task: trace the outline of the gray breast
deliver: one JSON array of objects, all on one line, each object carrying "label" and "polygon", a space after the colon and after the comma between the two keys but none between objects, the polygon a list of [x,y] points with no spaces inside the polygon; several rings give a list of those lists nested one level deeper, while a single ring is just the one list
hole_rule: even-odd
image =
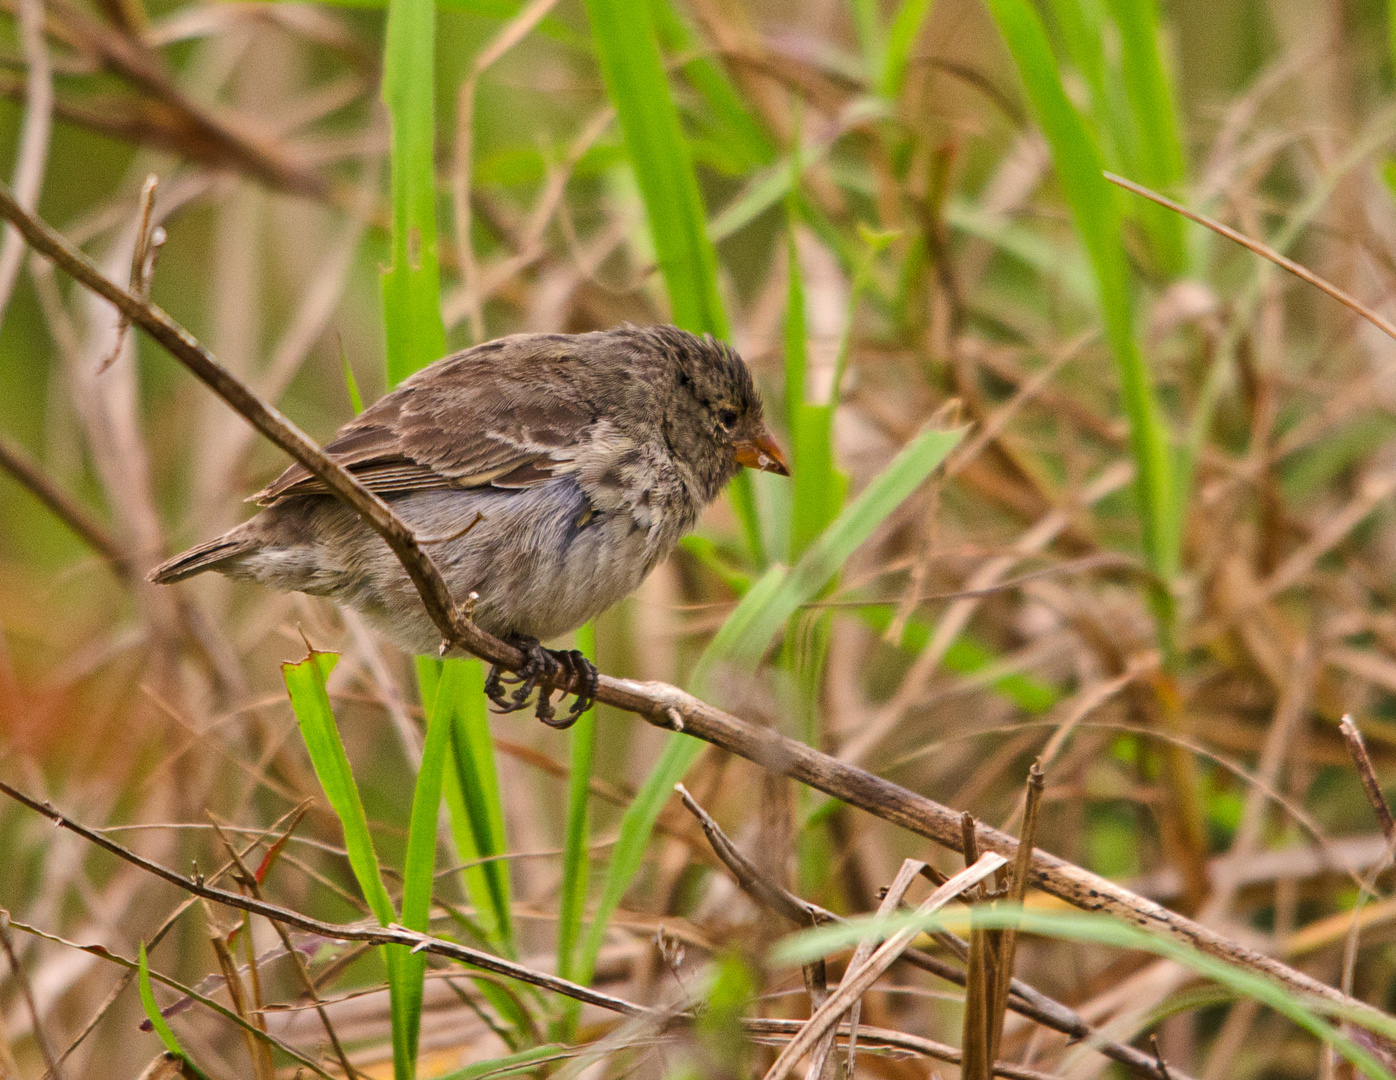
[{"label": "gray breast", "polygon": [[[657,562],[669,553],[678,537],[639,522],[626,511],[596,509],[572,476],[563,476],[521,491],[439,491],[412,493],[391,500],[394,509],[421,537],[451,537],[479,514],[483,516],[469,532],[447,542],[426,546],[456,599],[463,602],[472,591],[478,594],[474,617],[481,628],[495,635],[523,634],[545,640],[570,631],[634,591]],[[362,554],[351,558],[363,587],[352,602],[404,647],[421,653],[440,641],[401,566],[377,537],[366,537]]]}]

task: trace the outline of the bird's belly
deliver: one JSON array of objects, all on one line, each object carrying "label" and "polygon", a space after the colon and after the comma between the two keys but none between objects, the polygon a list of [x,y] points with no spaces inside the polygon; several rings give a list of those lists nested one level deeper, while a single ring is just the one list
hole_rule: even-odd
[{"label": "bird's belly", "polygon": [[[666,556],[673,545],[637,524],[627,513],[595,513],[583,492],[569,476],[524,491],[421,492],[393,499],[393,508],[422,539],[440,541],[423,545],[441,571],[453,597],[462,604],[475,592],[474,619],[481,628],[497,636],[516,634],[547,640],[572,630],[635,590],[656,562]],[[434,651],[440,639],[412,585],[392,554],[376,537],[366,545],[357,597],[343,597],[404,647],[415,652]],[[479,514],[479,519],[468,532],[460,533]]]}]

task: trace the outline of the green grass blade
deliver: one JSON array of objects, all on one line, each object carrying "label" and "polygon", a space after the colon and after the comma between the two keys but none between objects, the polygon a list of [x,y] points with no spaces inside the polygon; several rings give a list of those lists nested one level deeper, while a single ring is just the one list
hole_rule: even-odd
[{"label": "green grass blade", "polygon": [[[995,678],[989,685],[997,693],[1025,712],[1036,714],[1045,712],[1060,701],[1063,696],[1061,689],[1023,674],[1013,673]],[[962,633],[948,648],[941,663],[942,669],[958,674],[973,675],[995,664],[1000,658],[988,648]],[[912,658],[921,654],[929,643],[934,631],[930,624],[914,617],[906,621],[898,647]],[[885,633],[892,623],[896,608],[891,604],[873,604],[859,609],[859,617],[879,633]]]},{"label": "green grass blade", "polygon": [[780,627],[803,604],[817,596],[859,546],[869,538],[878,526],[916,489],[945,458],[962,437],[963,431],[926,430],[913,439],[831,524],[789,573],[772,571],[747,593],[700,658],[694,678],[696,686],[720,663],[730,663],[754,671]]},{"label": "green grass blade", "polygon": [[[429,931],[429,913],[435,881],[436,843],[445,762],[451,754],[449,717],[433,711],[427,715],[427,731],[412,804],[405,863],[401,921],[407,928],[423,932]],[[396,1005],[402,1013],[405,1042],[410,1061],[415,1065],[419,1038],[426,963],[425,954],[409,954],[399,960],[404,988]]]},{"label": "green grass blade", "polygon": [[[563,861],[563,877],[559,901],[557,944],[557,971],[562,977],[577,980],[583,960],[578,951],[583,932],[590,877],[589,843],[590,839],[589,805],[590,783],[594,770],[596,730],[596,711],[592,709],[583,714],[571,728],[570,765]],[[553,1023],[553,1037],[569,1041],[573,1037],[580,1010],[574,1002],[567,1002]],[[595,659],[595,624],[589,623],[577,631],[577,647],[591,659]],[[591,971],[588,967],[584,977],[589,980]]]},{"label": "green grass blade", "polygon": [[[1158,11],[1154,0],[1109,0],[1121,35],[1121,68],[1136,133],[1136,165],[1142,183],[1158,191],[1176,196],[1185,176],[1185,162],[1178,131],[1174,94],[1163,64],[1158,35]],[[1148,201],[1139,207],[1160,267],[1170,277],[1186,270],[1185,218]]]},{"label": "green grass blade", "polygon": [[790,569],[781,564],[773,564],[745,592],[737,606],[724,621],[696,663],[690,682],[697,693],[705,694],[709,678],[718,665],[728,662],[736,655],[741,643],[755,633],[752,628],[781,593],[790,574]]},{"label": "green grass blade", "polygon": [[802,273],[796,240],[796,217],[793,209],[788,218],[787,239],[788,276],[787,302],[783,332],[784,356],[784,400],[787,430],[793,433],[797,425],[800,408],[806,400],[805,388],[808,362],[807,347],[806,304]]},{"label": "green grass blade", "polygon": [[[303,738],[317,776],[328,799],[341,824],[350,865],[367,903],[380,923],[387,926],[398,918],[383,881],[360,797],[326,692],[326,679],[337,661],[338,655],[313,651],[303,662],[282,664],[283,676]],[[413,1080],[416,1046],[411,1004],[415,997],[420,1011],[421,975],[412,978],[413,961],[406,946],[392,945],[382,947],[389,983],[395,1080]]]},{"label": "green grass blade", "polygon": [[617,112],[629,156],[645,207],[660,267],[667,286],[676,324],[693,332],[727,337],[727,322],[717,290],[717,259],[707,235],[704,207],[658,45],[649,4],[612,0],[585,0],[602,75]]},{"label": "green grass blade", "polygon": [[[612,0],[585,0],[603,80],[617,113],[628,154],[645,209],[658,261],[668,291],[675,324],[694,333],[710,333],[719,338],[728,338],[728,325],[717,288],[717,256],[707,230],[706,217],[689,149],[669,86],[649,4]],[[753,557],[760,566],[766,560],[750,478],[741,473],[732,482],[728,491]]]},{"label": "green grass blade", "polygon": [[903,0],[889,28],[882,62],[879,89],[882,96],[889,99],[896,99],[902,91],[911,54],[933,5],[933,0]]},{"label": "green grass blade", "polygon": [[[1164,583],[1175,577],[1181,531],[1173,481],[1169,439],[1156,399],[1152,378],[1134,337],[1132,292],[1128,265],[1121,242],[1121,214],[1113,187],[1103,178],[1101,154],[1064,91],[1042,24],[1026,0],[990,0],[990,9],[1014,57],[1034,115],[1046,136],[1076,230],[1081,236],[1093,265],[1106,336],[1114,355],[1125,410],[1129,421],[1131,449],[1137,470],[1137,489],[1144,550],[1149,566]],[[1162,588],[1154,596],[1162,644],[1171,655],[1171,599]]]},{"label": "green grass blade", "polygon": [[674,55],[692,57],[681,69],[686,79],[702,96],[712,115],[715,135],[749,167],[770,163],[776,156],[777,148],[760,122],[748,108],[723,67],[717,60],[705,54],[705,44],[692,30],[670,0],[650,0],[653,19],[658,37],[665,50]]},{"label": "green grass blade", "polygon": [[349,863],[366,901],[380,923],[386,925],[396,921],[397,916],[380,874],[379,864],[360,797],[327,695],[326,680],[338,659],[337,654],[312,651],[304,661],[282,664],[282,673],[299,727],[317,777],[341,825]]},{"label": "green grass blade", "polygon": [[525,1072],[534,1072],[543,1064],[565,1060],[578,1052],[571,1047],[558,1043],[551,1043],[519,1051],[494,1060],[477,1062],[458,1070],[443,1075],[437,1080],[492,1080]]},{"label": "green grass blade", "polygon": [[440,284],[435,207],[434,143],[435,139],[433,58],[435,54],[435,0],[390,0],[387,20],[382,95],[388,110],[391,133],[391,261],[383,276],[387,379],[389,387],[445,354],[445,335],[440,306]]},{"label": "green grass blade", "polygon": [[[816,405],[807,400],[807,340],[803,280],[795,237],[796,216],[792,204],[788,232],[789,271],[787,305],[784,331],[786,412],[790,438],[792,494],[788,526],[787,555],[793,564],[819,535],[842,504],[846,484],[833,467],[832,429],[836,400]],[[850,301],[850,315],[857,302]]]},{"label": "green grass blade", "polygon": [[[595,758],[596,718],[595,708],[584,713],[571,728],[570,767],[567,800],[567,813],[563,860],[563,879],[560,899],[557,947],[557,971],[563,978],[573,978],[575,954],[584,919],[589,871],[589,798]],[[577,631],[577,647],[590,658],[595,659],[595,624],[588,623]]]},{"label": "green grass blade", "polygon": [[188,1069],[201,1080],[208,1080],[206,1074],[198,1067],[184,1050],[160,1010],[154,998],[149,971],[148,960],[145,944],[141,941],[138,956],[138,992],[146,1016],[165,1047],[168,1053],[183,1061]]},{"label": "green grass blade", "polygon": [[[418,668],[424,703],[429,700],[433,721],[439,716],[447,722],[451,752],[444,787],[452,824],[452,835],[460,858],[464,863],[506,853],[502,802],[496,773],[486,698],[483,692],[484,671],[480,661],[454,658],[442,662],[419,657]],[[488,942],[508,955],[513,955],[510,882],[507,861],[497,859],[462,870],[463,881]],[[440,673],[433,679],[432,668]]]},{"label": "green grass blade", "polygon": [[1148,952],[1168,959],[1243,996],[1262,1002],[1331,1046],[1368,1077],[1396,1080],[1388,1068],[1369,1050],[1323,1018],[1327,1011],[1390,1038],[1396,1031],[1396,1022],[1381,1015],[1339,1007],[1331,1003],[1302,998],[1272,979],[1237,964],[1228,963],[1174,939],[1142,930],[1112,916],[1083,912],[1047,912],[1005,903],[992,906],[976,906],[971,912],[939,913],[929,917],[906,913],[882,919],[853,918],[846,923],[791,935],[776,946],[773,957],[784,964],[804,963],[867,938],[889,936],[905,926],[922,925],[927,929],[965,933],[972,928],[1015,928],[1020,932],[1066,940]]},{"label": "green grass blade", "polygon": [[642,864],[655,823],[665,802],[673,793],[673,786],[680,781],[701,753],[706,744],[689,736],[676,734],[670,736],[660,758],[623,816],[596,910],[581,947],[573,978],[585,984],[591,979],[608,924]]},{"label": "green grass blade", "polygon": [[1066,50],[1066,55],[1085,81],[1096,109],[1104,110],[1108,101],[1107,82],[1107,66],[1105,52],[1105,12],[1099,0],[1050,0],[1050,11]]},{"label": "green grass blade", "polygon": [[361,392],[353,369],[344,350],[342,336],[339,340],[340,355],[346,389],[350,399],[351,408],[356,416],[364,411],[364,404]]},{"label": "green grass blade", "polygon": [[870,86],[876,86],[879,82],[884,52],[884,34],[881,26],[878,0],[850,0],[854,24],[864,62],[865,76]]}]

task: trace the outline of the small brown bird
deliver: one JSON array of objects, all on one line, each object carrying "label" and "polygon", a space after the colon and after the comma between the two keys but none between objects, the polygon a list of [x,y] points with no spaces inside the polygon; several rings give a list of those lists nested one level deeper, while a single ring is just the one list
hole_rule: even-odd
[{"label": "small brown bird", "polygon": [[[325,451],[389,504],[423,541],[455,598],[477,594],[473,616],[479,627],[524,649],[530,658],[506,693],[500,669],[491,669],[486,690],[502,712],[522,708],[536,687],[538,719],[563,728],[591,706],[597,671],[580,653],[546,650],[538,643],[576,628],[634,591],[743,465],[788,476],[787,464],[763,420],[761,401],[745,363],[730,346],[668,326],[627,327],[579,335],[521,334],[490,341],[442,359],[415,374],[341,429]],[[405,572],[385,542],[299,464],[250,499],[265,508],[249,521],[160,565],[149,578],[170,584],[208,570],[280,589],[333,597],[357,610],[408,652],[434,653],[441,638]],[[583,688],[568,715],[555,721],[550,693],[575,682]]]}]

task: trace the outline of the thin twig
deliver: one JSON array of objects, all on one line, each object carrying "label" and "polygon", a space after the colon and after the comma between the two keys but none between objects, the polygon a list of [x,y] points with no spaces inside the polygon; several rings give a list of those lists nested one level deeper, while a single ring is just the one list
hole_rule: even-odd
[{"label": "thin twig", "polygon": [[1343,290],[1262,242],[1255,240],[1208,216],[1189,209],[1174,201],[1141,185],[1107,171],[1103,173],[1107,180],[1173,211],[1196,223],[1200,224],[1235,242],[1321,290],[1366,320],[1392,338],[1396,340],[1396,326]]},{"label": "thin twig", "polygon": [[[59,1064],[63,1063],[91,1033],[135,976],[134,968],[129,970],[120,978],[85,1026],[58,1059]],[[180,903],[147,940],[147,950],[152,950],[176,924],[179,918],[198,900],[192,897]],[[215,871],[207,880],[215,884],[234,867],[234,863],[229,861]],[[274,823],[268,831],[275,829],[298,813],[304,813],[304,804],[288,812]],[[251,853],[261,841],[263,834],[259,834],[243,851],[244,856]],[[50,1080],[50,1074],[46,1073],[43,1080]]]},{"label": "thin twig", "polygon": [[[1020,833],[1020,844],[1014,860],[1007,900],[1020,906],[1024,902],[1031,873],[1031,852],[1034,848],[1045,781],[1040,762],[1035,761],[1030,769],[1026,785],[1026,797],[1023,823]],[[998,1056],[1015,964],[1017,939],[1016,928],[1011,926],[999,930],[998,959],[999,969],[990,1004],[989,1052],[987,1059],[991,1066]]]},{"label": "thin twig", "polygon": [[[329,1073],[313,1060],[279,1038],[257,1028],[233,1011],[204,994],[152,969],[149,974],[152,981],[159,982],[187,998],[196,1002],[232,1023],[241,1030],[250,1031],[257,1037],[313,1071],[324,1080],[343,1080]],[[128,974],[134,976],[139,966],[136,960],[122,956],[101,945],[85,945],[10,918],[10,925],[30,935],[93,955],[125,968]]]},{"label": "thin twig", "polygon": [[[137,225],[129,275],[129,288],[133,294],[142,298],[148,297],[156,257],[165,240],[165,230],[157,224],[152,230],[152,221],[158,178],[153,172],[144,181],[138,202]],[[98,365],[97,374],[101,374],[113,365],[121,355],[126,335],[130,328],[130,318],[124,314],[119,319],[112,350]]]},{"label": "thin twig", "polygon": [[331,923],[315,919],[288,908],[209,885],[202,875],[188,877],[146,858],[55,810],[51,805],[34,799],[1,780],[0,791],[93,844],[194,895],[336,940],[408,945],[414,952],[426,952],[477,967],[625,1015],[646,1015],[652,1010],[472,948],[395,925],[375,926]]},{"label": "thin twig", "polygon": [[1340,730],[1347,744],[1368,799],[1373,808],[1383,833],[1389,844],[1396,842],[1396,821],[1382,791],[1363,738],[1350,715],[1344,715],[1340,724]]},{"label": "thin twig", "polygon": [[9,931],[9,912],[0,911],[0,945],[5,953],[15,980],[30,1016],[33,1035],[46,1065],[47,1073],[59,1080],[63,1080],[64,1075],[43,1027],[41,1016],[34,999],[31,984],[14,948]]},{"label": "thin twig", "polygon": [[[291,958],[305,991],[312,1001],[336,1056],[348,1079],[361,1075],[351,1064],[334,1028],[303,958],[293,944],[285,927],[277,920],[269,920]],[[216,818],[210,813],[210,821],[223,847],[238,868],[238,882],[256,899],[262,900],[258,875],[248,868]],[[268,852],[268,857],[289,838],[291,831],[301,818],[297,817]],[[263,866],[268,866],[268,859],[263,859]],[[247,931],[250,939],[250,926]]]},{"label": "thin twig", "polygon": [[[953,1064],[959,1064],[962,1060],[960,1051],[951,1046],[918,1036],[883,1028],[863,1026],[860,1030],[860,1038],[868,1049],[894,1049],[910,1051]],[[756,1037],[765,1034],[795,1035],[803,1026],[806,1021],[772,1018],[745,1018],[742,1022],[743,1029]],[[1061,1080],[1058,1076],[1024,1066],[1000,1062],[995,1065],[995,1074],[1014,1080]],[[846,1025],[836,1031],[838,1036],[846,1039],[849,1035]]]},{"label": "thin twig", "polygon": [[[14,191],[21,204],[31,209],[37,205],[49,154],[54,106],[53,78],[44,29],[44,0],[18,0],[17,17],[19,36],[27,67],[25,90],[26,104],[13,178]],[[7,309],[25,252],[21,235],[12,227],[6,227],[0,249],[0,320]]]},{"label": "thin twig", "polygon": [[1171,1075],[1160,1048],[1158,1037],[1156,1033],[1150,1033],[1150,1044],[1154,1054],[1156,1063],[1159,1070],[1165,1080],[1172,1080]]},{"label": "thin twig", "polygon": [[[903,865],[884,895],[876,913],[879,918],[886,918],[895,912],[913,881],[927,869],[927,864],[919,860],[905,859]],[[848,1011],[849,1034],[846,1055],[845,1076],[855,1077],[857,1042],[862,1000],[861,995],[854,999]],[[854,978],[856,972],[867,963],[877,944],[870,936],[859,942],[849,963],[839,989]],[[833,1047],[833,1031],[827,1033],[812,1056],[812,1061],[816,1059],[821,1067],[817,1072],[812,1066],[806,1080],[818,1080],[822,1072],[823,1061],[821,1051],[825,1054]]]},{"label": "thin twig", "polygon": [[19,445],[0,435],[0,467],[34,495],[73,532],[107,562],[120,578],[129,582],[137,578],[133,567],[108,529],[82,504],[55,483]]}]

